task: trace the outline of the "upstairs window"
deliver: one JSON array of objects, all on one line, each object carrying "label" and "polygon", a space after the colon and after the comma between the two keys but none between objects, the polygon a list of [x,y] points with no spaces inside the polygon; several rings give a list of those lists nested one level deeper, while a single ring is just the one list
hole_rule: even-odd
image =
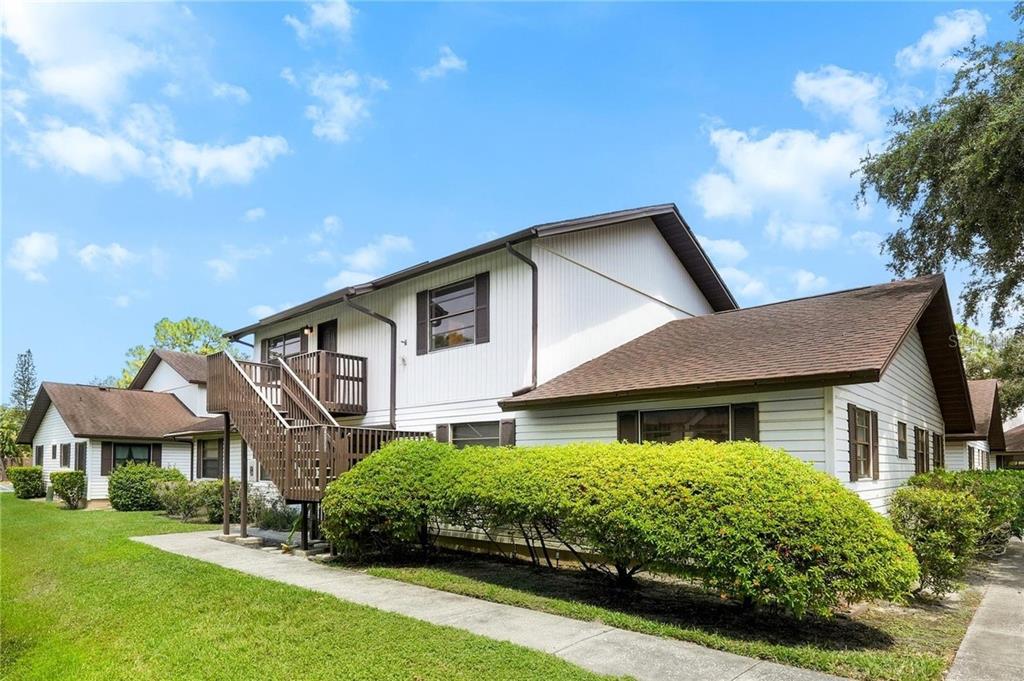
[{"label": "upstairs window", "polygon": [[269,362],[277,358],[285,358],[304,353],[307,346],[307,338],[305,334],[302,330],[298,330],[263,340],[263,362]]},{"label": "upstairs window", "polygon": [[481,344],[489,341],[489,273],[481,273],[472,278],[446,285],[435,289],[420,291],[417,295],[417,355],[472,344]]}]

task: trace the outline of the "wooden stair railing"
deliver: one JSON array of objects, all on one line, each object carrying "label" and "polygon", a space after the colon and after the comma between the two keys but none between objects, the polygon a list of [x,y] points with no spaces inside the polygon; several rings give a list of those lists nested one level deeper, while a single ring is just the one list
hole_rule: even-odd
[{"label": "wooden stair railing", "polygon": [[[374,428],[339,426],[330,414],[285,362],[275,365],[236,360],[225,352],[208,356],[208,412],[229,413],[233,424],[266,474],[288,501],[319,501],[328,483],[389,441],[400,438],[430,438],[430,433]],[[283,416],[280,410],[288,411],[289,417]]]}]

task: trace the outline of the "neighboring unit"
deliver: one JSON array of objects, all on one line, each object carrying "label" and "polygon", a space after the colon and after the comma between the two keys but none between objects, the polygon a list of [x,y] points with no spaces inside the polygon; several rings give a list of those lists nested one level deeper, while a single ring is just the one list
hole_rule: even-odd
[{"label": "neighboring unit", "polygon": [[1005,432],[1005,451],[996,456],[996,467],[1000,469],[1007,469],[1024,470],[1024,424],[1021,424]]},{"label": "neighboring unit", "polygon": [[968,383],[976,426],[975,432],[968,434],[948,435],[946,441],[946,455],[945,468],[952,470],[984,470],[996,468],[997,454],[1001,454],[1006,448],[999,397],[999,385],[996,379],[970,380]]}]

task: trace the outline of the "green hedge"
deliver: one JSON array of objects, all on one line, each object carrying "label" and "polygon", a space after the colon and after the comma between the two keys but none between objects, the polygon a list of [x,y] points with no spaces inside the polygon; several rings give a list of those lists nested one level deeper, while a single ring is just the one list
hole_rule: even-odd
[{"label": "green hedge", "polygon": [[[428,518],[491,534],[500,529],[519,532],[536,557],[546,555],[541,540],[561,542],[577,554],[588,569],[605,571],[624,580],[644,568],[695,578],[720,595],[749,603],[785,609],[796,614],[829,612],[842,602],[874,597],[899,600],[918,579],[917,562],[907,542],[894,531],[890,523],[833,478],[780,451],[754,444],[689,441],[669,445],[601,443],[515,448],[474,447],[457,450],[434,443],[408,442],[376,453],[330,486],[324,506],[328,536],[334,541],[374,539],[380,545],[415,541]],[[609,565],[597,564],[586,557],[599,554]],[[366,501],[372,502],[373,513],[360,512]]]},{"label": "green hedge", "polygon": [[434,484],[436,468],[441,459],[454,451],[451,447],[431,440],[394,440],[329,485],[324,496],[322,529],[326,537],[341,550],[371,549],[382,551],[392,551],[406,544],[416,544],[429,549],[437,533],[436,524],[430,524],[432,505],[437,494]]},{"label": "green hedge", "polygon": [[935,595],[940,597],[956,589],[966,574],[968,567],[978,551],[979,541],[988,523],[988,516],[979,501],[969,493],[919,485],[902,487],[893,496],[890,503],[890,516],[896,529],[910,542],[920,566],[920,589],[928,589]]},{"label": "green hedge", "polygon": [[16,497],[25,499],[45,497],[45,486],[43,480],[42,466],[16,466],[7,469],[8,478],[12,483]]},{"label": "green hedge", "polygon": [[108,497],[113,508],[118,511],[132,511],[159,510],[161,506],[156,491],[156,483],[168,481],[186,481],[184,475],[176,469],[159,467],[148,464],[137,464],[130,463],[114,468],[109,477],[108,484]]},{"label": "green hedge", "polygon": [[80,502],[86,497],[86,477],[84,471],[76,470],[58,471],[50,474],[50,481],[55,495],[63,501],[69,509],[78,509]]},{"label": "green hedge", "polygon": [[984,514],[983,525],[977,542],[978,550],[982,555],[991,556],[1002,553],[1010,536],[1014,534],[1020,537],[1024,524],[1024,475],[1013,471],[961,471],[953,472],[938,470],[912,477],[908,483],[914,487],[936,489],[970,494],[978,503]]}]

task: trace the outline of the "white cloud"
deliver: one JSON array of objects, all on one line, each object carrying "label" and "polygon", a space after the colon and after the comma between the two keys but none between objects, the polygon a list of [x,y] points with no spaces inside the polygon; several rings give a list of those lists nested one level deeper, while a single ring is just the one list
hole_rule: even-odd
[{"label": "white cloud", "polygon": [[247,222],[255,222],[261,220],[265,217],[266,213],[265,209],[261,207],[254,207],[256,208],[251,208],[245,211],[243,215],[243,220]]},{"label": "white cloud", "polygon": [[734,265],[745,259],[748,255],[748,251],[740,241],[729,239],[715,239],[698,234],[698,239],[701,245],[708,254],[713,262],[728,265]]},{"label": "white cloud", "polygon": [[882,236],[875,231],[861,230],[854,233],[850,236],[850,243],[857,249],[875,256],[880,256],[881,250]]},{"label": "white cloud", "polygon": [[354,12],[353,8],[343,0],[310,4],[310,13],[307,20],[303,21],[292,15],[286,15],[283,19],[284,23],[291,27],[300,41],[305,41],[321,30],[330,30],[342,35],[346,35],[351,31]]},{"label": "white cloud", "polygon": [[828,282],[827,278],[804,269],[799,269],[790,276],[795,285],[797,293],[804,295],[821,292],[828,286]]},{"label": "white cloud", "polygon": [[839,240],[841,233],[837,227],[829,224],[783,220],[777,216],[773,216],[766,225],[765,232],[769,239],[793,250],[818,250],[825,249],[833,245]]},{"label": "white cloud", "polygon": [[247,184],[258,171],[289,150],[286,139],[278,136],[252,136],[240,143],[221,145],[195,144],[175,137],[170,113],[164,108],[137,104],[131,106],[119,129],[106,128],[90,129],[69,124],[57,119],[49,119],[43,128],[28,132],[28,144],[22,151],[30,163],[45,161],[58,168],[105,182],[116,182],[131,176],[147,177],[158,186],[188,196],[195,184]]},{"label": "white cloud", "polygon": [[59,121],[51,121],[47,128],[29,133],[29,153],[39,157],[58,168],[90,177],[105,182],[121,181],[127,175],[135,175],[144,172],[146,155],[137,147],[118,133],[98,134],[82,127],[67,125]]},{"label": "white cloud", "polygon": [[348,270],[343,270],[327,280],[324,285],[325,289],[333,290],[342,288],[353,285],[367,282],[376,278],[377,275],[365,272],[360,272]]},{"label": "white cloud", "polygon": [[7,262],[10,267],[22,273],[27,280],[34,282],[46,282],[42,269],[56,260],[59,255],[58,239],[55,234],[42,232],[33,232],[15,240],[13,246],[8,253]]},{"label": "white cloud", "polygon": [[132,301],[132,296],[129,294],[120,294],[113,297],[112,301],[115,307],[124,308],[129,307]]},{"label": "white cloud", "polygon": [[375,271],[382,267],[389,256],[395,253],[408,252],[412,250],[412,242],[408,237],[388,234],[384,234],[372,242],[363,246],[352,252],[341,256],[341,260],[351,269],[364,272]]},{"label": "white cloud", "polygon": [[248,103],[251,100],[249,94],[245,88],[240,86],[227,83],[215,83],[211,91],[214,97],[222,99],[234,99],[237,103],[242,104]]},{"label": "white cloud", "polygon": [[165,54],[144,44],[144,39],[160,44],[162,37],[178,22],[175,7],[159,5],[121,4],[108,6],[72,3],[35,3],[11,1],[4,5],[3,32],[29,64],[29,77],[46,94],[63,99],[99,117],[104,117],[126,97],[130,81],[146,71],[165,65]]},{"label": "white cloud", "polygon": [[806,130],[778,130],[763,136],[728,128],[716,128],[710,132],[710,141],[717,153],[717,161],[722,170],[714,170],[701,177],[694,186],[695,197],[701,204],[706,217],[747,217],[755,210],[784,210],[796,216],[818,216],[830,209],[832,195],[838,191],[848,192],[854,186],[849,174],[857,167],[864,150],[864,139],[856,132],[835,132],[825,136]]},{"label": "white cloud", "polygon": [[806,107],[846,118],[855,129],[875,134],[884,127],[885,120],[882,113],[883,97],[887,85],[882,78],[868,74],[853,72],[831,64],[812,72],[798,72],[793,84],[793,92]]},{"label": "white cloud", "polygon": [[982,38],[986,35],[988,18],[981,11],[959,9],[950,13],[936,17],[933,28],[925,33],[915,44],[903,48],[896,54],[896,65],[905,72],[912,72],[927,68],[954,70],[960,66],[959,60],[952,56],[954,52],[970,43],[972,37]]},{"label": "white cloud", "polygon": [[275,313],[293,306],[290,302],[282,305],[275,306],[260,304],[255,305],[248,308],[248,313],[257,320],[265,318]]},{"label": "white cloud", "polygon": [[290,67],[283,67],[280,73],[280,77],[293,86],[297,86],[298,81],[293,71]]},{"label": "white cloud", "polygon": [[771,302],[777,299],[765,282],[743,270],[733,267],[726,267],[718,269],[732,292],[744,300],[753,303]]},{"label": "white cloud", "polygon": [[445,45],[439,49],[439,58],[437,62],[431,66],[417,69],[418,77],[423,81],[436,78],[440,78],[453,71],[467,71],[467,62],[463,59],[459,57],[454,52],[449,46]]},{"label": "white cloud", "polygon": [[[329,235],[336,233],[341,230],[341,222],[337,215],[326,215],[323,219],[319,228],[312,231],[309,235],[309,240],[314,243],[318,244],[323,242]],[[321,257],[319,261],[323,262],[327,261]],[[325,253],[323,250],[321,254]]]},{"label": "white cloud", "polygon": [[97,244],[89,244],[78,251],[76,255],[81,264],[89,270],[106,270],[112,268],[119,268],[138,259],[137,255],[115,242],[104,247]]},{"label": "white cloud", "polygon": [[206,266],[210,269],[216,281],[228,281],[236,278],[241,262],[252,260],[269,255],[270,251],[267,247],[258,245],[242,249],[232,245],[226,245],[222,257],[212,258],[205,261]]},{"label": "white cloud", "polygon": [[308,105],[305,110],[305,117],[313,122],[313,135],[334,142],[343,142],[349,139],[351,129],[362,120],[369,116],[367,108],[368,101],[360,92],[361,80],[360,75],[350,70],[342,73],[330,74],[319,74],[311,80],[308,93],[320,103]]},{"label": "white cloud", "polygon": [[182,92],[182,88],[180,84],[175,82],[168,82],[161,88],[160,92],[165,96],[173,99],[181,96]]}]

